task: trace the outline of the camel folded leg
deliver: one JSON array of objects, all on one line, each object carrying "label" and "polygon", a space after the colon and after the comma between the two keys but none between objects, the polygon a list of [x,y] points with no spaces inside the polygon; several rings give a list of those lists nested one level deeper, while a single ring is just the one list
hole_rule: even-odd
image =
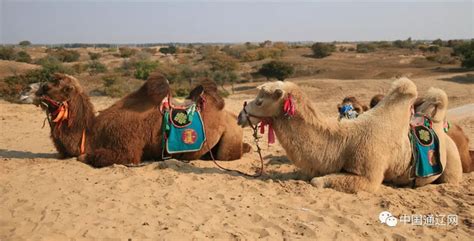
[{"label": "camel folded leg", "polygon": [[311,184],[316,187],[321,188],[332,188],[336,190],[351,193],[356,193],[359,191],[364,191],[373,192],[377,191],[383,180],[383,177],[370,179],[364,176],[358,176],[353,174],[347,173],[339,173],[335,174],[331,174],[324,176],[319,177],[315,177],[311,180]]},{"label": "camel folded leg", "polygon": [[126,147],[109,149],[110,148],[99,148],[93,151],[84,155],[79,156],[78,160],[85,163],[97,168],[109,166],[115,164],[123,164],[121,165],[130,164],[139,164],[141,160],[143,153],[143,148],[144,147],[140,146],[131,145]]},{"label": "camel folded leg", "polygon": [[446,162],[446,166],[443,172],[437,182],[442,183],[458,184],[462,178],[462,171],[463,173],[461,161],[460,154],[456,145],[450,137],[446,135],[446,149],[447,155]]},{"label": "camel folded leg", "polygon": [[[243,137],[243,134],[239,126],[234,129],[227,128],[220,139],[216,158],[219,160],[232,160],[241,159],[243,152],[243,145],[242,141]],[[247,145],[246,147],[248,150],[249,148]]]}]

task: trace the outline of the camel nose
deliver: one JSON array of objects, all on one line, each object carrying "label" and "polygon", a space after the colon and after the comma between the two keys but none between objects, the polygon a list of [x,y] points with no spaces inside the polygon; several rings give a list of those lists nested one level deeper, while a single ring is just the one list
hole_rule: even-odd
[{"label": "camel nose", "polygon": [[239,113],[238,117],[237,124],[243,127],[245,127],[248,123],[246,115],[243,110]]}]

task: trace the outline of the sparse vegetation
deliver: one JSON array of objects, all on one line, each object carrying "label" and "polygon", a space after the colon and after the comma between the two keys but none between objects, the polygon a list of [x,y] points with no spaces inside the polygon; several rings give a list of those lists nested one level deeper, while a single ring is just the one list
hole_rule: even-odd
[{"label": "sparse vegetation", "polygon": [[365,53],[374,52],[376,49],[375,45],[371,43],[358,43],[356,47],[356,52],[361,53]]},{"label": "sparse vegetation", "polygon": [[135,78],[145,80],[149,77],[149,74],[155,70],[159,64],[156,62],[144,60],[142,60],[135,63],[135,72],[134,74]]},{"label": "sparse vegetation", "polygon": [[27,63],[30,63],[32,60],[30,55],[25,51],[20,51],[16,54],[15,59],[15,61]]},{"label": "sparse vegetation", "polygon": [[291,76],[294,72],[294,67],[287,63],[279,61],[272,61],[270,62],[262,65],[262,66],[258,72],[263,76],[267,78],[267,79],[274,78],[275,78],[282,81],[287,78]]},{"label": "sparse vegetation", "polygon": [[137,51],[138,50],[127,47],[122,47],[120,48],[119,49],[119,56],[123,58],[129,58],[134,55],[135,55]]},{"label": "sparse vegetation", "polygon": [[92,52],[88,52],[88,53],[90,60],[97,60],[101,58],[102,57],[101,53]]},{"label": "sparse vegetation", "polygon": [[15,56],[15,51],[13,47],[0,47],[0,59],[3,60],[14,60]]},{"label": "sparse vegetation", "polygon": [[70,50],[62,48],[59,48],[55,49],[48,49],[47,51],[49,54],[50,55],[54,57],[58,60],[62,62],[74,62],[78,60],[79,60],[80,55],[78,51],[74,50]]},{"label": "sparse vegetation", "polygon": [[90,75],[94,75],[99,73],[103,73],[107,72],[107,67],[99,61],[97,60],[92,60],[87,64],[87,68],[89,72]]},{"label": "sparse vegetation", "polygon": [[335,45],[334,44],[322,43],[316,43],[311,46],[313,53],[313,54],[315,58],[323,58],[331,55],[336,49]]}]

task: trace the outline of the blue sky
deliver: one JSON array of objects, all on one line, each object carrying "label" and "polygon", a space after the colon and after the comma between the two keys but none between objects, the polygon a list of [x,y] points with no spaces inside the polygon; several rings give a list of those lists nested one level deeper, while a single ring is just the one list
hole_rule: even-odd
[{"label": "blue sky", "polygon": [[172,2],[154,1],[143,2],[125,1],[26,1],[0,0],[0,43],[16,43],[25,39],[37,43],[138,43],[161,42],[231,42],[262,41],[268,39],[275,41],[335,41],[391,40],[411,38],[418,39],[435,39],[474,38],[474,7],[472,1],[350,1],[285,2],[257,1],[230,2],[226,1],[176,1]]}]

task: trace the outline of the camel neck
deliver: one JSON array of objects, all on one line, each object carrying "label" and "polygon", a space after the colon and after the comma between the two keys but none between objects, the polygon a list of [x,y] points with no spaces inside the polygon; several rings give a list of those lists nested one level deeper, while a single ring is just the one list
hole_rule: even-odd
[{"label": "camel neck", "polygon": [[[321,175],[326,174],[332,171],[338,171],[342,168],[343,160],[338,156],[344,148],[346,137],[342,136],[339,124],[335,119],[333,123],[323,115],[316,112],[312,106],[308,105],[305,108],[300,105],[296,112],[295,116],[288,118],[274,118],[273,125],[276,135],[280,143],[285,150],[289,158],[298,166],[303,167],[302,171],[306,172],[312,175]],[[306,171],[304,167],[308,163],[302,157],[307,155],[312,157],[311,162],[316,164]],[[317,155],[309,154],[311,153],[317,153]]]}]

